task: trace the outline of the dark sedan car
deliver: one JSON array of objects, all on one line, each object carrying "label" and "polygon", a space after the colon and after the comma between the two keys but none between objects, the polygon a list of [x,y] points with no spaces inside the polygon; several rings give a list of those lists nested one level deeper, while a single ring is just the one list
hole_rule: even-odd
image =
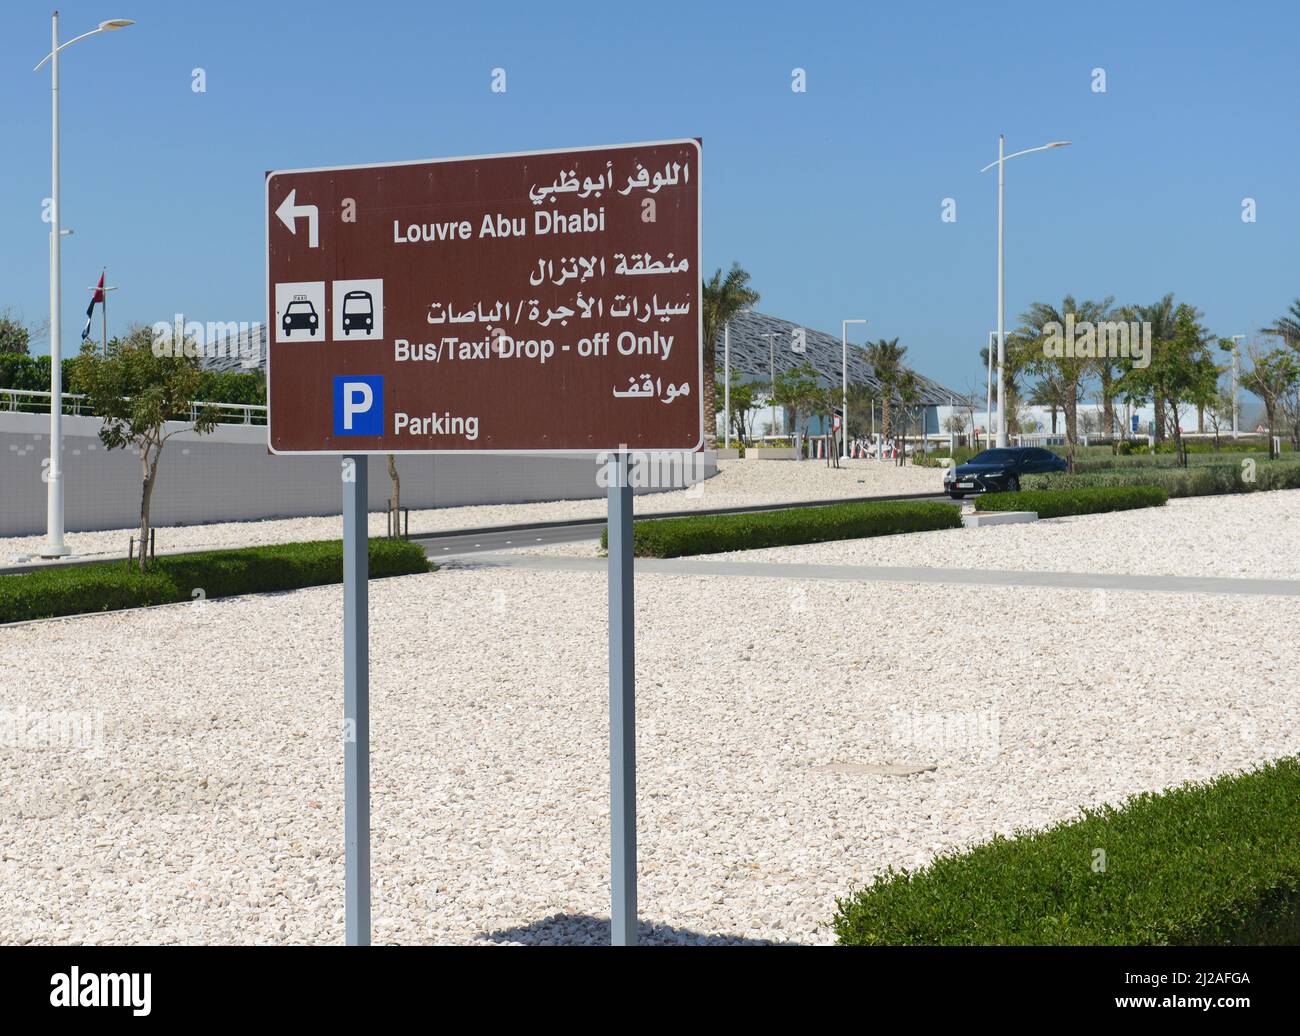
[{"label": "dark sedan car", "polygon": [[1004,491],[1019,492],[1022,475],[1026,474],[1065,471],[1068,465],[1064,459],[1045,449],[1026,447],[988,449],[944,474],[944,489],[954,499],[960,499],[967,494]]}]

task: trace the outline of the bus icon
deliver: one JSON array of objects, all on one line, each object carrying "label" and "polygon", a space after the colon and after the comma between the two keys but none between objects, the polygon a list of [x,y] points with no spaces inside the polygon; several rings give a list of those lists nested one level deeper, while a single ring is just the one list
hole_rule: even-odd
[{"label": "bus icon", "polygon": [[367,334],[373,330],[374,317],[373,310],[373,297],[369,291],[348,291],[344,297],[342,307],[342,328],[344,335],[349,335],[355,329]]},{"label": "bus icon", "polygon": [[374,342],[384,339],[384,291],[382,278],[334,280],[331,285],[332,311],[330,317],[332,341]]}]

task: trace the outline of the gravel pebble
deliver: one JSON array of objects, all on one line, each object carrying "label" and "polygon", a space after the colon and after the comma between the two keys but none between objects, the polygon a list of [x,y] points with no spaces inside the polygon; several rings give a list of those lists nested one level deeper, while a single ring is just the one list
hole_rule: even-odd
[{"label": "gravel pebble", "polygon": [[[1164,507],[1060,518],[1024,524],[999,525],[705,555],[709,560],[877,566],[1246,578],[1300,579],[1300,489],[1225,496],[1173,499]],[[596,557],[600,549],[597,541],[525,547],[519,553]]]},{"label": "gravel pebble", "polygon": [[[835,899],[888,867],[920,867],[937,852],[1073,816],[1079,807],[1250,766],[1300,749],[1294,658],[1295,601],[1289,599],[1122,593],[1105,595],[1059,590],[644,576],[637,581],[640,907],[645,942],[827,942]],[[46,622],[0,630],[3,708],[102,714],[99,753],[7,741],[0,749],[0,872],[6,889],[0,943],[341,943],[342,917],[341,594],[337,586]],[[449,568],[438,573],[376,581],[371,591],[374,940],[378,943],[605,942],[608,930],[608,790],[605,581],[602,574]],[[987,676],[972,675],[967,645],[997,639],[1002,657]],[[908,777],[866,772],[866,766],[936,766]]]}]

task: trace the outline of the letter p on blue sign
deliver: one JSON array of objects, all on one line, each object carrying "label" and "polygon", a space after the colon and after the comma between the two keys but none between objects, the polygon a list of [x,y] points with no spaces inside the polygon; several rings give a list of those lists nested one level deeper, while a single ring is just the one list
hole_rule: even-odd
[{"label": "letter p on blue sign", "polygon": [[378,436],[384,434],[383,375],[345,375],[333,377],[333,432],[335,436]]}]

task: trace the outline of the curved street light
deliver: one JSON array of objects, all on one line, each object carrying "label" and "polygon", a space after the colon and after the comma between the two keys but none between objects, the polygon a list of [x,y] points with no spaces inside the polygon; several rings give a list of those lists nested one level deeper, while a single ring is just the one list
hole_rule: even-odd
[{"label": "curved street light", "polygon": [[997,166],[998,172],[998,270],[997,387],[997,400],[999,409],[996,445],[1001,448],[1007,446],[1004,377],[1005,350],[1004,261],[1004,166],[1006,161],[1028,154],[1071,145],[1069,141],[1058,141],[1004,155],[1004,135],[999,134],[998,159],[982,168],[981,174]]},{"label": "curved street light", "polygon": [[61,463],[62,355],[61,342],[61,247],[59,93],[59,53],[74,43],[100,33],[124,28],[135,23],[128,19],[112,19],[100,22],[97,28],[60,44],[58,37],[58,11],[52,14],[52,49],[32,70],[39,71],[48,61],[51,67],[52,111],[52,225],[50,243],[50,351],[51,356],[50,455],[47,471],[47,536],[39,555],[49,558],[67,556],[71,551],[64,543],[64,499]]}]

